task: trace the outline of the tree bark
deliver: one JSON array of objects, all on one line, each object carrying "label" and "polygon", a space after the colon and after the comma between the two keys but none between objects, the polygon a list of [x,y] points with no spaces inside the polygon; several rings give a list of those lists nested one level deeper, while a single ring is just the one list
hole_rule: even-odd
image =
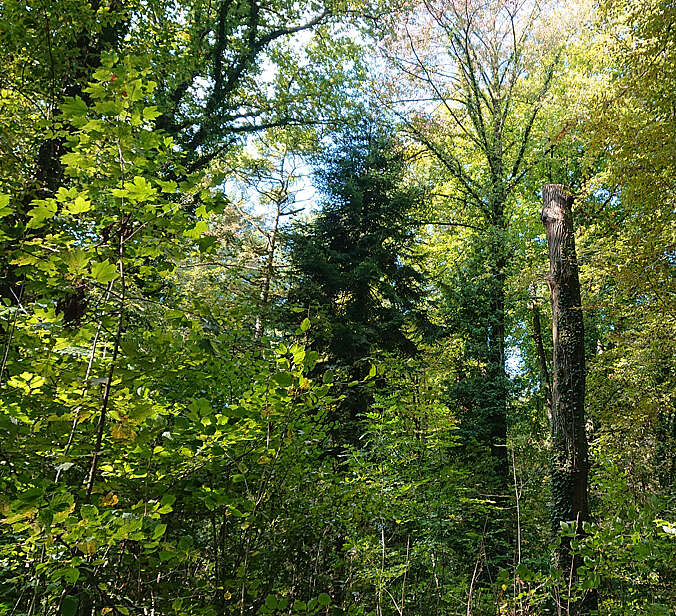
[{"label": "tree bark", "polygon": [[540,385],[545,398],[546,412],[551,426],[552,418],[552,394],[550,376],[547,364],[547,359],[544,347],[541,325],[540,314],[536,298],[533,295],[531,304],[532,322],[532,334],[536,349],[538,364]]},{"label": "tree bark", "polygon": [[[552,432],[553,448],[552,471],[552,507],[551,514],[553,529],[556,534],[561,533],[561,523],[576,522],[579,535],[583,523],[589,519],[588,496],[588,482],[589,464],[584,412],[585,376],[584,332],[578,267],[575,246],[572,210],[573,198],[560,185],[550,184],[543,187],[543,208],[541,214],[548,242],[550,269],[547,279],[552,301],[553,349]],[[565,577],[574,581],[579,563],[571,554],[571,537],[563,537],[555,555],[555,564],[564,571]],[[587,613],[589,600],[572,608],[571,614]]]}]

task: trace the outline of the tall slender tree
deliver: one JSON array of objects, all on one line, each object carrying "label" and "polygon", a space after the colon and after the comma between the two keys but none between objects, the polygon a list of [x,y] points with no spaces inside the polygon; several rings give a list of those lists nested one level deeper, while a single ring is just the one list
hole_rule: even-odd
[{"label": "tall slender tree", "polygon": [[[584,409],[586,380],[584,326],[572,210],[573,198],[561,185],[546,185],[543,189],[543,206],[541,217],[546,231],[549,254],[550,270],[547,279],[551,294],[553,341],[552,435],[553,447],[552,474],[552,525],[557,536],[566,525],[576,529],[575,533],[579,535],[583,524],[589,520],[588,491],[589,464]],[[563,532],[555,557],[556,566],[576,580],[580,560],[571,553],[571,535]],[[594,598],[590,596],[574,613],[587,613]]]},{"label": "tall slender tree", "polygon": [[[415,184],[405,185],[406,163],[404,151],[394,138],[369,122],[357,131],[338,136],[336,142],[318,161],[318,187],[323,194],[322,208],[315,218],[297,228],[289,237],[291,257],[297,277],[289,293],[289,302],[304,309],[316,323],[311,333],[320,349],[327,353],[329,363],[347,370],[350,379],[361,379],[369,373],[371,355],[381,350],[411,356],[417,351],[414,327],[417,321],[425,320],[418,307],[423,290],[421,273],[414,267],[415,223],[414,211],[424,197],[424,190]],[[359,436],[355,421],[358,414],[366,411],[368,396],[362,393],[348,396],[342,409],[341,423],[350,424],[351,438]]]},{"label": "tall slender tree", "polygon": [[383,50],[397,78],[383,93],[392,111],[401,118],[410,137],[438,165],[446,181],[442,188],[444,202],[441,226],[463,232],[476,247],[474,278],[483,290],[479,297],[472,293],[462,310],[480,331],[482,352],[470,359],[482,363],[481,403],[466,419],[481,442],[488,446],[494,459],[494,472],[503,494],[507,492],[510,475],[506,445],[508,394],[508,379],[505,367],[507,326],[506,281],[512,252],[510,229],[514,196],[533,164],[534,137],[540,113],[550,87],[556,63],[555,52],[539,57],[536,71],[532,43],[535,35],[534,24],[539,12],[537,5],[523,3],[428,0],[415,4],[415,9],[403,17]]}]

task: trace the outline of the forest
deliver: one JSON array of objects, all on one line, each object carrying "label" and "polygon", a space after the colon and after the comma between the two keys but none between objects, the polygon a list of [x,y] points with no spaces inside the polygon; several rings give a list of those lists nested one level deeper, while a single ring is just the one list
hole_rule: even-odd
[{"label": "forest", "polygon": [[675,616],[676,599],[676,2],[667,0],[0,0],[0,616]]}]

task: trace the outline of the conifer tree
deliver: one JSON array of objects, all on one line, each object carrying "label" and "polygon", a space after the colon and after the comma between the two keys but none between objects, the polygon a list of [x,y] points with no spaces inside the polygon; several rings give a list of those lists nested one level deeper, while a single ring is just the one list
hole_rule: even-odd
[{"label": "conifer tree", "polygon": [[[317,161],[317,185],[323,195],[322,209],[314,219],[295,228],[289,238],[292,262],[296,271],[288,299],[294,306],[302,306],[316,323],[312,330],[317,346],[327,354],[329,364],[346,369],[349,379],[362,379],[370,370],[369,357],[381,350],[412,357],[418,351],[413,327],[426,321],[419,307],[423,289],[422,276],[414,264],[415,223],[413,213],[425,194],[422,188],[410,183],[403,185],[406,169],[405,156],[393,137],[370,123],[354,132],[340,135],[333,146]],[[351,422],[363,411],[368,398],[363,392],[350,394],[343,405],[344,421]]]}]

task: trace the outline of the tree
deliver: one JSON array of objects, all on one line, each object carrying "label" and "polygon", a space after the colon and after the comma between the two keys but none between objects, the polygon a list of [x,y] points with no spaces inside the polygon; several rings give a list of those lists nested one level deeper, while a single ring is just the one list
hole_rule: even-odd
[{"label": "tree", "polygon": [[[547,280],[551,293],[553,338],[552,438],[553,444],[552,481],[552,522],[555,533],[560,534],[562,526],[572,526],[577,534],[589,520],[588,491],[589,461],[584,408],[585,400],[585,357],[584,330],[572,211],[573,198],[559,185],[546,185],[543,189],[542,221],[546,230],[549,251],[550,271]],[[571,553],[570,536],[564,534],[556,554],[556,564],[563,572],[577,579],[577,570],[581,563]]]},{"label": "tree", "polygon": [[[282,274],[283,234],[293,218],[305,209],[297,195],[301,190],[302,160],[294,150],[293,142],[269,130],[267,136],[260,136],[255,142],[257,149],[256,156],[240,156],[231,170],[231,177],[241,192],[241,198],[234,202],[234,206],[247,227],[254,231],[250,249],[253,255],[248,255],[248,279],[254,283],[257,307],[254,327],[255,339],[260,341],[266,329],[270,329],[269,319],[272,306],[284,292],[285,279]],[[241,256],[246,255],[247,251],[242,249]]]},{"label": "tree", "polygon": [[[358,131],[337,136],[336,143],[319,158],[318,184],[323,196],[322,208],[315,218],[295,229],[288,238],[295,279],[288,295],[288,303],[305,310],[313,323],[312,336],[319,348],[327,354],[327,364],[347,369],[348,380],[363,378],[369,370],[371,359],[379,350],[413,356],[417,350],[414,325],[424,320],[419,304],[423,290],[421,273],[414,266],[415,233],[414,210],[424,198],[424,189],[415,185],[405,185],[406,164],[404,152],[394,138],[368,123]],[[354,432],[356,416],[366,410],[368,395],[349,395],[343,407],[342,419]]]},{"label": "tree", "polygon": [[[433,219],[453,231],[459,229],[476,249],[471,277],[483,288],[480,298],[471,290],[461,310],[480,327],[476,334],[484,343],[474,347],[479,353],[467,358],[486,366],[480,390],[488,393],[466,422],[483,443],[489,447],[495,462],[494,471],[503,495],[507,490],[509,471],[506,445],[507,427],[508,379],[505,369],[505,348],[507,332],[506,282],[512,251],[510,229],[515,194],[533,165],[537,124],[556,66],[556,49],[535,51],[533,44],[538,7],[500,2],[477,3],[466,0],[462,2],[426,2],[415,5],[415,10],[402,16],[384,52],[398,80],[382,92],[387,104],[402,120],[409,137],[438,165],[445,182],[440,184],[441,214]],[[424,101],[424,108],[411,106],[417,101]]]},{"label": "tree", "polygon": [[[591,156],[602,157],[606,163],[603,172],[591,176],[586,189],[592,196],[580,214],[582,221],[581,255],[587,262],[581,273],[591,299],[603,312],[601,347],[590,368],[597,395],[591,401],[594,417],[622,442],[640,444],[640,449],[631,452],[613,438],[613,446],[626,451],[626,464],[656,459],[665,471],[659,475],[663,484],[671,486],[676,476],[676,459],[673,455],[676,426],[673,391],[674,317],[673,241],[675,185],[674,144],[670,136],[674,129],[674,92],[664,86],[674,80],[674,33],[668,25],[673,22],[673,6],[657,0],[634,4],[622,2],[603,3],[598,26],[602,43],[608,48],[607,64],[616,67],[604,88],[606,93],[583,120],[583,140]],[[642,473],[647,482],[657,477],[645,467]]]},{"label": "tree", "polygon": [[[181,616],[253,616],[550,614],[578,613],[597,590],[602,616],[669,613],[676,600],[673,548],[676,535],[674,371],[674,56],[673,1],[580,0],[585,25],[562,51],[561,69],[547,78],[561,45],[549,29],[566,31],[569,7],[518,0],[318,3],[277,0],[5,1],[0,7],[0,421],[0,613],[28,616],[112,616],[142,613]],[[533,288],[544,278],[545,242],[539,217],[542,184],[557,182],[575,189],[575,259],[568,212],[548,207],[554,262],[554,341],[548,333],[549,310]],[[296,177],[313,165],[317,197],[297,223]],[[362,78],[366,66],[389,76],[395,65],[399,81],[380,80],[378,108]],[[595,519],[578,524],[584,516],[585,428],[589,439],[589,503]],[[388,56],[361,58],[369,23]],[[555,376],[553,441],[543,409],[550,374]],[[550,566],[551,518],[560,537],[558,568]],[[579,265],[579,294],[557,274],[572,274]],[[497,427],[507,399],[507,449]],[[582,361],[586,367],[585,427],[582,417]],[[350,126],[355,110],[376,120]],[[550,478],[557,507],[547,515]],[[508,498],[504,453],[511,464]]]}]

